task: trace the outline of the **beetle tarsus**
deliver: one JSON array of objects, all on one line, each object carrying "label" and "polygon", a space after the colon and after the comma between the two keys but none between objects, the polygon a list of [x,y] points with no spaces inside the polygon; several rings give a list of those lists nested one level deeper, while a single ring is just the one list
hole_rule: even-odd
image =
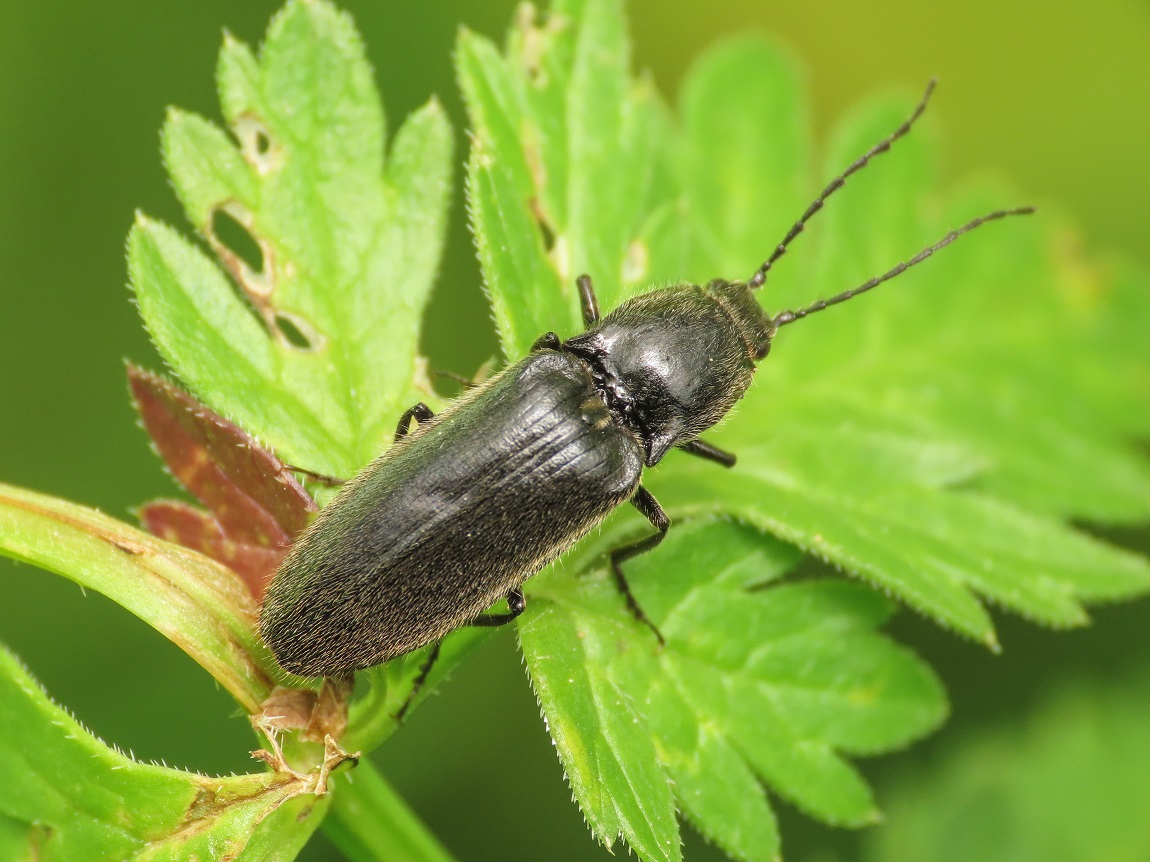
[{"label": "beetle tarsus", "polygon": [[434,418],[434,414],[426,404],[422,402],[418,402],[403,413],[398,423],[394,439],[397,442],[409,434],[411,422],[414,419],[417,424],[422,424]]},{"label": "beetle tarsus", "polygon": [[736,455],[707,443],[698,438],[681,446],[681,450],[692,455],[716,462],[725,467],[733,467],[737,460]]},{"label": "beetle tarsus", "polygon": [[526,607],[526,602],[521,587],[516,587],[508,593],[506,600],[509,608],[508,612],[485,614],[475,618],[468,625],[479,627],[496,627],[504,625],[512,621],[523,613]]},{"label": "beetle tarsus", "polygon": [[636,600],[622,571],[621,564],[625,561],[652,549],[660,543],[666,535],[670,525],[670,519],[652,494],[640,485],[631,502],[656,528],[658,532],[639,541],[617,548],[610,553],[610,561],[613,575],[618,588],[623,595],[629,609],[633,616],[652,631],[661,646],[666,646],[666,641],[660,630],[650,619]]},{"label": "beetle tarsus", "polygon": [[402,723],[407,712],[425,683],[440,654],[440,641],[435,641],[432,646],[418,674],[414,680],[410,691],[406,699],[394,717],[397,722]]}]

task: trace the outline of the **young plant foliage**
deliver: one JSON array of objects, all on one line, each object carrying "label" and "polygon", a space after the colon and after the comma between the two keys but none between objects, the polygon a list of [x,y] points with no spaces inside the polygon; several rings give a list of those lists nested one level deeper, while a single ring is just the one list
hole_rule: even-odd
[{"label": "young plant foliage", "polygon": [[664,559],[648,555],[627,568],[638,600],[668,641],[664,650],[651,649],[649,632],[630,615],[604,566],[579,576],[554,577],[532,595],[541,608],[519,631],[530,675],[573,788],[594,834],[609,844],[620,834],[643,859],[679,859],[676,809],[734,858],[767,862],[780,856],[775,820],[761,782],[810,813],[835,824],[860,825],[875,821],[878,810],[864,781],[839,753],[864,754],[899,747],[933,729],[946,714],[945,697],[938,681],[918,659],[875,633],[894,608],[868,588],[832,578],[794,583],[780,582],[801,557],[793,546],[764,539],[756,530],[726,521],[696,520],[668,534]]},{"label": "young plant foliage", "polygon": [[[1067,522],[1131,523],[1150,517],[1150,463],[1130,441],[1150,433],[1150,375],[1150,277],[1130,265],[1101,269],[1075,255],[1052,218],[990,225],[888,287],[782,332],[737,413],[709,439],[740,457],[729,472],[672,454],[644,479],[676,523],[662,547],[625,565],[639,602],[668,640],[665,648],[628,612],[605,567],[605,552],[650,530],[625,510],[532,582],[518,632],[528,671],[578,804],[599,841],[624,840],[643,861],[680,859],[679,812],[735,860],[779,858],[773,796],[831,824],[864,825],[878,815],[872,793],[849,759],[901,747],[935,728],[947,710],[939,682],[922,662],[880,632],[899,602],[994,648],[997,640],[986,600],[1051,626],[1084,624],[1084,602],[1130,597],[1150,589],[1147,560],[1105,544]],[[0,551],[101,591],[177,642],[255,716],[282,678],[255,634],[252,592],[226,566],[240,549],[278,547],[312,508],[276,461],[347,478],[387,446],[399,414],[428,395],[417,355],[420,320],[441,255],[451,162],[451,129],[434,100],[405,121],[390,141],[371,70],[351,20],[325,0],[289,0],[258,53],[228,36],[217,67],[224,125],[174,109],[163,128],[163,157],[198,241],[141,214],[129,238],[128,267],[141,315],[163,357],[193,397],[141,372],[133,375],[144,421],[175,475],[212,513],[182,503],[144,509],[145,521],[215,560],[80,506],[0,487]],[[632,69],[620,0],[556,0],[546,15],[524,7],[503,48],[465,30],[455,58],[472,125],[466,189],[469,214],[505,357],[518,360],[546,330],[568,338],[580,329],[575,276],[591,273],[604,311],[658,283],[750,277],[825,182],[900,123],[913,104],[905,93],[867,102],[845,119],[817,163],[796,64],[775,46],[746,38],[715,48],[689,73],[674,111]],[[76,846],[72,858],[183,859],[224,846],[239,859],[290,859],[327,809],[307,769],[214,779],[136,763],[103,746],[48,700],[6,653],[0,656],[0,856]],[[837,194],[771,274],[759,298],[774,312],[857,286],[977,214],[1026,198],[983,185],[938,194],[929,119]],[[330,834],[351,859],[444,860],[446,854],[366,762],[351,783],[335,776]],[[389,737],[425,658],[417,652],[365,673],[371,685],[351,706],[343,747],[366,752]],[[452,634],[418,697],[425,697],[483,634]],[[269,492],[263,472],[231,459],[237,442],[258,442],[276,457],[253,456],[287,484]],[[860,579],[789,577],[804,552]]]},{"label": "young plant foliage", "polygon": [[[726,513],[871,582],[957,631],[998,648],[985,598],[1051,626],[1081,625],[1088,619],[1081,602],[1136,595],[1150,587],[1150,565],[1067,526],[1062,518],[1136,521],[1150,515],[1150,468],[1127,440],[1132,427],[1120,406],[1147,394],[1146,377],[1129,358],[1129,342],[1100,343],[1124,321],[1065,269],[1051,228],[1037,220],[988,228],[873,295],[783,332],[739,410],[711,439],[740,456],[732,471],[673,455],[645,480],[675,522]],[[716,48],[685,79],[680,119],[672,120],[629,75],[620,4],[612,0],[557,1],[546,18],[521,17],[502,51],[475,34],[462,34],[456,59],[474,130],[468,177],[469,204],[486,282],[507,356],[518,356],[538,331],[553,328],[564,338],[578,330],[568,287],[579,272],[590,272],[601,296],[619,299],[659,281],[749,277],[824,182],[900,124],[914,103],[891,96],[860,107],[839,129],[821,169],[813,169],[801,89],[788,57],[766,43],[745,39]],[[718,776],[689,782],[683,763],[706,764],[745,789],[760,781],[827,822],[861,824],[875,811],[864,784],[833,749],[862,754],[896,747],[933,726],[942,714],[937,688],[919,667],[916,696],[900,719],[873,725],[841,699],[759,702],[712,665],[685,683],[674,636],[660,653],[648,631],[607,614],[611,590],[601,584],[603,604],[575,602],[596,584],[569,577],[603,563],[589,550],[536,583],[519,634],[533,682],[575,794],[595,834],[608,843],[621,834],[643,859],[677,859],[676,807],[736,858],[772,858],[778,847],[761,794],[741,794],[742,806],[728,804]],[[976,188],[946,200],[934,193],[929,124],[849,183],[773,271],[760,299],[773,310],[794,308],[866,281],[975,215],[1008,204],[1002,192]],[[733,623],[750,603],[710,597],[729,622],[693,620],[700,638],[714,625],[732,658],[768,651],[781,617],[749,633]],[[660,570],[637,590],[644,609],[668,607],[680,558],[665,547],[628,566]],[[867,674],[849,660],[866,655],[875,678],[915,678],[895,668],[911,659],[884,647],[835,655],[843,677],[865,687]],[[542,321],[538,300],[525,302],[520,282],[543,272],[561,306]],[[814,614],[794,637],[798,655],[823,655],[828,621]],[[580,137],[606,128],[624,142],[605,165]],[[869,615],[861,592],[835,611],[864,629],[881,620]],[[792,735],[801,758],[786,759],[789,728],[823,727],[828,722],[845,737]],[[1130,369],[1124,383],[1092,388],[1111,360]],[[818,590],[796,585],[753,597],[759,602]],[[727,756],[703,757],[704,741],[718,733]],[[604,210],[592,216],[577,200],[594,189]],[[562,148],[541,145],[558,128],[572,135]],[[863,726],[884,726],[890,735],[861,740]],[[688,733],[691,697],[706,710]],[[637,143],[623,129],[658,128]],[[691,746],[669,749],[676,726]],[[757,761],[750,740],[772,740]],[[694,571],[702,592],[713,566]]]},{"label": "young plant foliage", "polygon": [[228,777],[208,777],[138,761],[105,745],[49,699],[7,649],[0,648],[0,767],[7,779],[0,784],[0,854],[6,859],[85,860],[112,859],[151,862],[197,859],[230,859],[239,862],[280,862],[293,858],[320,823],[331,800],[316,797],[305,781],[272,772]]},{"label": "young plant foliage", "polygon": [[[165,360],[205,403],[241,426],[290,463],[328,475],[350,476],[385,447],[399,413],[422,396],[415,384],[419,323],[441,252],[450,177],[451,132],[441,107],[433,100],[405,122],[387,148],[383,108],[360,39],[349,17],[325,2],[291,2],[274,18],[259,55],[233,38],[226,38],[217,69],[221,104],[231,135],[204,118],[174,109],[169,113],[162,140],[165,161],[190,222],[217,254],[217,262],[172,229],[141,216],[129,239],[129,271],[143,319]],[[221,209],[246,229],[261,251],[262,267],[256,272],[216,235],[214,214]]]}]

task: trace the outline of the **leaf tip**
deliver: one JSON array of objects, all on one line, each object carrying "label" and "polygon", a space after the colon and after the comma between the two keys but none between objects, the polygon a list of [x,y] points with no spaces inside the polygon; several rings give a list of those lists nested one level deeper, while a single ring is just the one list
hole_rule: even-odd
[{"label": "leaf tip", "polygon": [[454,59],[458,71],[462,56],[473,51],[476,43],[479,37],[476,32],[466,25],[461,23],[457,28],[456,33],[456,39],[453,51]]},{"label": "leaf tip", "polygon": [[129,266],[128,288],[132,291],[136,291],[139,281],[139,270],[142,258],[146,253],[150,235],[154,233],[156,226],[156,221],[141,210],[136,210],[134,214],[133,223],[126,240],[126,254]]},{"label": "leaf tip", "polygon": [[411,116],[430,116],[437,123],[442,123],[447,121],[447,112],[441,100],[437,94],[432,94],[422,107]]},{"label": "leaf tip", "polygon": [[134,393],[136,386],[149,377],[149,373],[147,370],[133,362],[130,358],[125,357],[123,360],[125,371],[129,384],[130,391]]}]

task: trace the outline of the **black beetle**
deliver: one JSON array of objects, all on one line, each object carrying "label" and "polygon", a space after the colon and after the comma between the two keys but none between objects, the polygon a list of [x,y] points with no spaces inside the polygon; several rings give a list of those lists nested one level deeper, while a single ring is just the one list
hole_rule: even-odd
[{"label": "black beetle", "polygon": [[[629,499],[658,532],[610,554],[613,572],[632,612],[662,640],[631,595],[619,564],[661,542],[671,521],[641,482],[642,468],[656,465],[672,447],[731,467],[735,457],[704,442],[697,436],[718,422],[746,392],[779,327],[877,286],[987,221],[1033,211],[1029,208],[997,211],[970,222],[883,275],[807,308],[764,315],[752,292],[829,195],[908,130],[924,110],[934,85],[932,81],[915,112],[890,136],[868,151],[823,190],[751,279],[745,282],[715,280],[702,287],[684,283],[635,296],[601,319],[589,276],[578,278],[585,332],[563,342],[552,331],[539,338],[529,355],[462,396],[436,417],[420,402],[402,416],[392,446],[345,485],[296,543],[269,586],[261,617],[261,631],[283,669],[306,676],[342,676],[433,643],[463,624],[494,625],[509,621],[525,609],[522,584]],[[506,597],[509,611],[482,615],[484,610]]]}]

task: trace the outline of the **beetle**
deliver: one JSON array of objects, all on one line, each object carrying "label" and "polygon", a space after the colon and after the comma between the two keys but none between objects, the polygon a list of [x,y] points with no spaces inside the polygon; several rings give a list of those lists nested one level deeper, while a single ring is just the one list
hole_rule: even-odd
[{"label": "beetle", "polygon": [[[663,641],[630,592],[620,564],[660,543],[671,522],[642,481],[643,468],[656,466],[672,448],[731,467],[736,457],[705,442],[698,436],[721,420],[748,389],[779,328],[865,292],[909,269],[985,222],[1034,211],[1029,207],[996,211],[973,220],[888,271],[855,288],[800,309],[767,315],[752,293],[830,195],[910,129],[924,111],[934,87],[933,79],[911,117],[837,176],[812,203],[748,281],[714,280],[705,285],[680,284],[635,295],[601,318],[590,276],[577,278],[585,331],[564,341],[551,331],[539,338],[527,356],[461,396],[437,416],[420,402],[401,415],[392,446],[350,480],[296,542],[269,585],[260,619],[261,632],[283,669],[305,676],[343,676],[432,644],[461,625],[498,625],[517,617],[525,608],[522,583],[558,557],[620,505],[629,501],[649,520],[657,532],[610,552],[611,571],[632,613]],[[507,612],[482,613],[504,598]],[[434,649],[416,684],[417,688],[434,660]]]}]

